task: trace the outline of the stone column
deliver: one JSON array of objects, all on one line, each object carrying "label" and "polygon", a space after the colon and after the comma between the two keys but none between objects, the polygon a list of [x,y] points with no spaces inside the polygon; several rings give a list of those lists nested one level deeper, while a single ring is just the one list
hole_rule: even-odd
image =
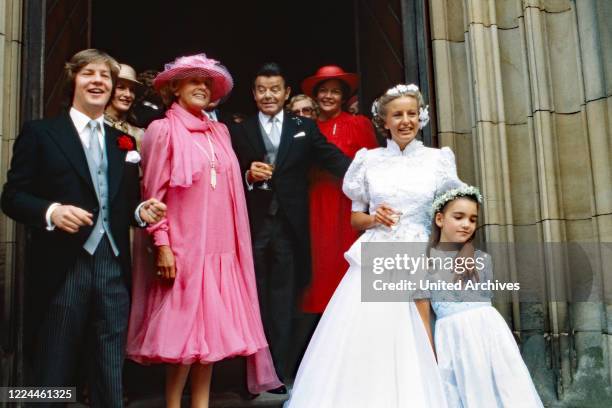
[{"label": "stone column", "polygon": [[[611,366],[612,288],[612,249],[600,244],[612,242],[612,133],[611,129],[612,105],[612,2],[605,0],[430,0],[432,35],[440,142],[455,150],[460,178],[482,188],[486,200],[482,207],[481,236],[487,243],[506,242],[539,254],[536,258],[535,276],[525,276],[534,272],[519,251],[509,251],[496,275],[541,285],[544,297],[541,302],[522,302],[515,294],[510,301],[496,304],[520,340],[523,354],[543,399],[552,403],[559,400],[574,406],[597,406],[610,398]],[[545,248],[569,242],[584,253],[593,267],[591,297],[567,302],[569,294],[577,292],[572,281],[583,272],[574,253],[556,256]]]},{"label": "stone column", "polygon": [[[12,146],[19,127],[20,89],[21,78],[20,74],[21,64],[22,36],[22,0],[0,0],[0,148],[0,183],[4,184],[12,151]],[[0,214],[0,284],[1,298],[0,310],[1,314],[0,339],[0,345],[3,357],[0,363],[0,377],[3,381],[0,386],[6,386],[5,382],[10,378],[9,373],[12,372],[15,357],[10,328],[15,317],[13,313],[14,299],[13,285],[14,279],[13,257],[15,246],[15,223],[3,214]]]}]

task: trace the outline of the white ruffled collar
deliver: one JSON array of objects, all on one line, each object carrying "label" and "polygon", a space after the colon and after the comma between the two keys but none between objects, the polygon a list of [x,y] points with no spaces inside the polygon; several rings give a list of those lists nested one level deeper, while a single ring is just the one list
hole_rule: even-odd
[{"label": "white ruffled collar", "polygon": [[416,151],[420,150],[423,146],[423,142],[419,140],[414,139],[405,147],[403,151],[402,151],[397,143],[392,139],[387,139],[387,144],[386,151],[393,154],[395,156],[407,156],[411,154]]}]

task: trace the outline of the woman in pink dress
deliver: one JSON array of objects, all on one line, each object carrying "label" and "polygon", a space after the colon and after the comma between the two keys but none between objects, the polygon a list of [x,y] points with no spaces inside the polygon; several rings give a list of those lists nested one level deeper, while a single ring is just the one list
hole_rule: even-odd
[{"label": "woman in pink dress", "polygon": [[258,393],[281,385],[276,376],[262,326],[256,289],[246,205],[238,163],[231,146],[230,136],[225,125],[209,120],[202,110],[210,101],[222,98],[230,92],[234,83],[228,71],[216,61],[200,54],[177,59],[155,78],[154,85],[170,106],[165,117],[152,123],[148,128],[143,139],[143,191],[149,196],[158,198],[168,206],[167,218],[147,228],[155,250],[143,248],[135,252],[133,301],[128,336],[127,357],[139,363],[167,363],[166,402],[168,407],[179,407],[183,388],[191,371],[192,406],[208,406],[210,383],[213,363],[234,356],[246,356],[249,392]]}]

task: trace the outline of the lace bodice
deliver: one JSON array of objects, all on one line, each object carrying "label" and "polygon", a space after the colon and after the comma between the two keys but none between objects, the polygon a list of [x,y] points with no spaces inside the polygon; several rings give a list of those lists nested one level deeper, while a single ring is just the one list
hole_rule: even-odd
[{"label": "lace bodice", "polygon": [[[462,290],[444,290],[440,289],[428,291],[429,296],[423,297],[430,297],[432,307],[438,319],[463,311],[485,306],[490,306],[493,292],[485,289],[473,290],[464,289]],[[490,255],[477,249],[473,257],[484,266],[478,272],[478,283],[494,282],[493,275],[492,261]],[[453,282],[449,271],[431,271],[428,275],[428,281],[435,282],[442,280],[448,282]],[[431,256],[434,257],[440,257],[444,258],[449,257],[454,258],[457,252],[443,252],[433,250]]]},{"label": "lace bodice", "polygon": [[[430,211],[433,200],[440,188],[450,179],[457,179],[455,159],[452,151],[446,147],[439,149],[425,147],[420,141],[414,140],[402,151],[393,140],[389,140],[387,147],[369,150],[363,149],[358,151],[344,178],[343,191],[352,201],[352,211],[375,212],[377,207],[384,203],[403,213],[400,219],[398,230],[406,232],[411,229],[418,237],[428,236],[431,222]],[[374,228],[382,233],[390,233],[389,229],[385,227]]]}]

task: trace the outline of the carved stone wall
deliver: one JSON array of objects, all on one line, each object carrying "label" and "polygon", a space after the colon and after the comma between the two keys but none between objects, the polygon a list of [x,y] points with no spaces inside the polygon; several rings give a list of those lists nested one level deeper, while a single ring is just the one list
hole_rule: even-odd
[{"label": "carved stone wall", "polygon": [[[14,141],[19,123],[22,35],[22,2],[18,0],[0,0],[0,183],[4,184]],[[6,386],[14,360],[14,354],[10,326],[11,319],[14,319],[13,310],[14,299],[13,284],[14,278],[13,257],[15,245],[15,223],[3,214],[0,214],[0,362],[0,386]]]},{"label": "carved stone wall", "polygon": [[[612,238],[612,2],[608,0],[430,0],[432,43],[438,114],[438,136],[442,145],[450,146],[456,153],[460,177],[482,188],[484,196],[481,236],[488,242],[531,243],[578,242],[597,267],[593,276],[594,298],[573,302],[560,301],[557,290],[570,287],[572,274],[578,273],[571,255],[563,265],[543,254],[538,274],[546,289],[547,299],[540,303],[523,303],[516,297],[497,305],[521,341],[522,351],[543,398],[555,406],[604,406],[611,401],[612,356],[612,257],[609,244]],[[519,252],[508,258],[506,274],[519,278],[523,269]]]}]

